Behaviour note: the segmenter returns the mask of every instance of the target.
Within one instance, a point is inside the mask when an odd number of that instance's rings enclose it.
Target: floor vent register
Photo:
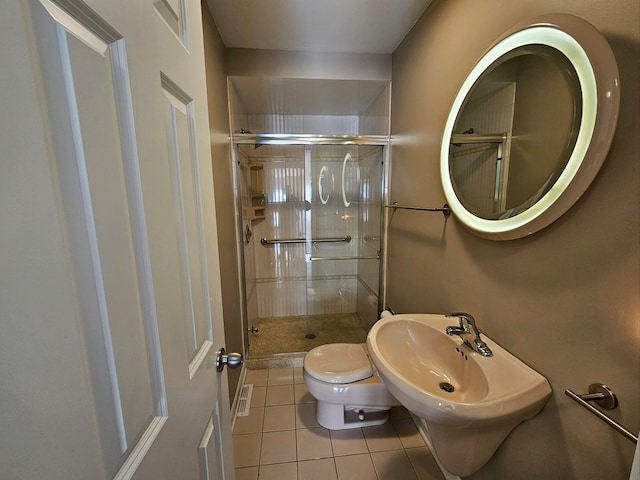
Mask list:
[[[251,400],[253,391],[253,384],[245,384],[242,388],[240,395],[237,412],[237,416],[248,416],[250,411]]]

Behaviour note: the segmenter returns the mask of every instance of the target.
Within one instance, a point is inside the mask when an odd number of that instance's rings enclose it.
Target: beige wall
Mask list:
[[[548,378],[555,393],[541,415],[515,429],[488,465],[472,478],[476,479],[565,479],[628,478],[634,445],[564,395],[565,387],[583,393],[591,382],[605,382],[616,391],[621,405],[609,414],[636,433],[640,428],[640,231],[640,180],[638,142],[640,135],[638,70],[640,5],[637,0],[617,0],[606,4],[598,0],[539,1],[469,0],[436,0],[393,55],[392,152],[391,200],[401,203],[436,207],[445,203],[439,180],[439,145],[449,108],[467,72],[492,41],[515,24],[545,13],[562,12],[578,15],[595,25],[607,37],[617,58],[621,76],[622,98],[617,134],[603,168],[585,195],[560,220],[529,238],[506,242],[488,241],[468,233],[453,217],[445,222],[440,214],[409,212],[395,214],[389,231],[388,284],[387,303],[400,312],[447,312],[461,309],[474,314],[488,335]]]
[[[236,249],[236,222],[235,218],[232,164],[229,140],[229,118],[227,100],[227,83],[224,65],[224,47],[207,6],[203,4],[203,28],[211,141],[219,251],[222,285],[223,310],[226,341],[225,349],[229,352],[244,352],[243,342],[239,286],[239,278]],[[230,400],[233,401],[239,380],[240,369],[228,369]],[[216,350],[223,345],[215,345]]]

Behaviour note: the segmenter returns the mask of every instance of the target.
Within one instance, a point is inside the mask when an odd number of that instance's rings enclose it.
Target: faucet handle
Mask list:
[[[460,326],[466,328],[465,321],[475,329],[476,327],[476,323],[474,318],[471,314],[464,312],[456,312],[450,313],[445,315],[446,317],[451,318],[457,317],[459,320]]]
[[[466,326],[462,324],[462,321],[460,326],[447,326],[445,329],[446,334],[450,336],[455,335],[460,335],[469,333],[469,331]]]
[[[466,323],[464,321],[467,314],[461,312],[457,313],[444,314],[448,318],[452,318],[457,317],[459,321],[459,326],[447,326],[444,331],[449,335],[458,335],[467,334],[471,333],[468,328]]]
[[[450,326],[446,327],[445,332],[449,335],[460,335],[465,345],[485,357],[490,357],[493,355],[491,350],[485,342],[480,338],[480,330],[477,328],[475,320],[473,316],[464,312],[456,312],[445,315],[448,317],[459,317],[460,326]]]

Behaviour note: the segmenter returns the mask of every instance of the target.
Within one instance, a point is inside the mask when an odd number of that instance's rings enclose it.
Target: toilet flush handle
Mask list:
[[[222,372],[226,364],[231,368],[236,368],[242,365],[244,360],[242,353],[232,353],[226,354],[224,347],[216,352],[215,363],[217,372]]]

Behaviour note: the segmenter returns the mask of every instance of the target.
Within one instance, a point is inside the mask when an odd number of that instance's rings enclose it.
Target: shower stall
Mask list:
[[[306,144],[294,143],[298,140],[279,135],[278,144],[255,143],[257,138],[245,139],[254,143],[237,143],[238,192],[242,221],[244,284],[249,355],[257,356],[306,351],[320,344],[335,342],[365,342],[368,329],[379,316],[382,187],[385,146],[369,139],[343,144],[312,143],[316,138],[308,138]]]
[[[264,80],[230,79],[230,93],[232,114],[236,193],[236,211],[242,296],[244,300],[243,329],[246,334],[246,352],[250,358],[305,352],[318,345],[337,342],[365,343],[368,330],[379,317],[380,308],[383,248],[383,210],[389,138],[388,131],[389,86],[387,82],[343,81],[284,81],[285,89],[278,90],[280,103],[289,105],[286,110],[264,114],[265,106],[249,107],[247,98],[256,98],[256,89],[264,88]],[[295,91],[297,100],[322,98],[325,111],[281,101],[284,91]],[[272,81],[265,95],[274,96]],[[275,87],[283,87],[281,79]]]

